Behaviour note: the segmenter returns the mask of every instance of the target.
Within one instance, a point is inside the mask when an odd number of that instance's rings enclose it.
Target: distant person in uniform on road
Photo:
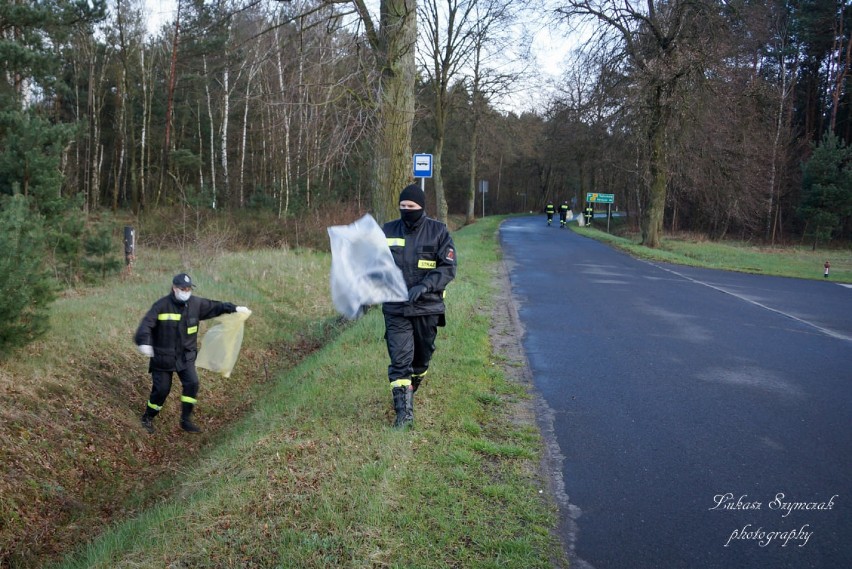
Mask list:
[[[140,422],[144,429],[150,433],[154,432],[153,420],[160,412],[171,389],[173,373],[177,373],[182,385],[182,408],[180,426],[185,432],[196,433],[201,431],[191,420],[199,387],[199,381],[195,366],[197,351],[197,340],[200,321],[235,312],[249,312],[248,308],[230,303],[210,300],[193,295],[194,284],[189,274],[181,273],[173,278],[170,293],[156,301],[142,319],[134,338],[138,351],[149,358],[149,371],[152,377],[152,389]]]
[[[425,194],[418,185],[412,184],[403,189],[399,198],[400,218],[384,224],[383,229],[395,263],[401,269],[409,292],[407,302],[384,302],[383,309],[386,331],[385,335],[390,362],[388,374],[396,416],[394,427],[405,427],[413,424],[413,396],[426,376],[435,347],[437,328],[445,325],[444,289],[454,279],[456,272],[456,254],[453,241],[445,224],[425,216]]]
[[[567,215],[570,208],[567,201],[563,201],[561,205],[559,206],[560,228],[565,228],[567,221]]]
[[[550,199],[545,206],[545,211],[547,218],[547,225],[549,226],[551,225],[553,216],[555,212],[555,207]]]

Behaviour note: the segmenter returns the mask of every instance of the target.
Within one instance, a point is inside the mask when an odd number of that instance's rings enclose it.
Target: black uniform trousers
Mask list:
[[[152,390],[149,398],[149,402],[154,405],[161,407],[164,403],[171,390],[173,372],[161,371],[152,371]],[[190,365],[177,373],[182,385],[182,397],[195,399],[199,389],[199,379],[194,365]]]
[[[391,362],[388,368],[389,381],[393,382],[400,379],[409,379],[412,374],[421,375],[427,370],[434,352],[438,325],[440,321],[440,315],[407,316],[384,314],[385,322],[387,347]]]

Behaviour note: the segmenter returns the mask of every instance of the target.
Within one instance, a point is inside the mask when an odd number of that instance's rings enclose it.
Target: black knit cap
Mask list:
[[[402,191],[399,198],[399,202],[407,200],[414,202],[421,206],[421,208],[425,208],[425,194],[419,186],[415,184],[412,184],[405,187]]]

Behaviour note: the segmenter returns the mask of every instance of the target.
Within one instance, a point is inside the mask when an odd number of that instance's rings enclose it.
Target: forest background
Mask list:
[[[8,361],[49,329],[55,297],[88,299],[88,285],[120,282],[123,226],[134,226],[140,248],[164,254],[174,272],[212,262],[231,251],[328,249],[326,227],[372,212],[380,221],[391,215],[402,184],[410,181],[412,152],[433,153],[434,175],[427,185],[427,210],[441,220],[472,224],[476,216],[541,210],[548,199],[580,209],[588,192],[611,193],[645,247],[658,247],[663,236],[686,232],[706,240],[734,239],[773,246],[848,247],[852,233],[852,97],[849,80],[852,51],[852,8],[844,0],[673,0],[638,4],[613,0],[382,0],[376,6],[357,0],[177,0],[175,15],[151,35],[141,0],[0,0],[0,311],[0,359]],[[543,27],[577,45],[557,82],[549,84],[529,57],[530,37]],[[13,381],[1,376],[2,386],[17,401],[0,415],[10,436],[30,449],[30,430],[17,428],[14,412],[40,422],[51,409],[39,404],[43,392],[25,409]],[[412,93],[400,124],[386,110],[394,79]],[[27,519],[3,505],[1,530],[27,527]],[[97,378],[131,356],[103,355],[90,375]],[[411,41],[394,45],[401,67],[386,57],[396,29]],[[44,497],[57,489],[25,486]],[[480,180],[490,183],[485,199],[478,191]],[[70,398],[67,386],[57,386],[59,397]],[[322,328],[312,336],[311,345],[325,337]],[[149,301],[147,288],[134,305]],[[98,306],[92,319],[105,318]]]
[[[155,225],[162,243],[192,240],[207,219],[234,222],[243,247],[285,243],[325,247],[322,231],[312,240],[293,228],[310,219],[315,229],[369,210],[381,221],[393,214],[398,187],[410,180],[412,149],[435,156],[427,209],[444,222],[451,211],[470,221],[480,214],[540,210],[547,200],[566,201],[576,210],[589,192],[612,193],[650,248],[658,246],[664,231],[688,231],[713,239],[732,238],[778,244],[847,242],[852,230],[852,91],[849,87],[852,8],[842,0],[715,1],[621,2],[616,1],[384,0],[377,4],[354,0],[178,0],[173,18],[150,35],[142,0],[3,0],[0,4],[0,110],[0,240],[4,250],[1,304],[13,320],[0,335],[0,349],[27,342],[44,330],[41,315],[55,292],[120,270],[121,225],[136,225],[143,243]],[[574,43],[583,38],[556,85],[548,85],[529,57],[531,35],[544,27]],[[487,196],[477,191],[482,181],[489,183]],[[528,111],[518,101],[537,102]]]

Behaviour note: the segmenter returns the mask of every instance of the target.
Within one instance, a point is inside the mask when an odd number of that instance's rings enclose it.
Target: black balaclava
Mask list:
[[[405,187],[402,191],[399,198],[399,202],[408,200],[416,203],[421,206],[421,209],[413,210],[408,210],[400,209],[400,216],[407,227],[411,227],[417,223],[424,214],[425,210],[425,194],[421,188],[416,184],[412,184]]]

